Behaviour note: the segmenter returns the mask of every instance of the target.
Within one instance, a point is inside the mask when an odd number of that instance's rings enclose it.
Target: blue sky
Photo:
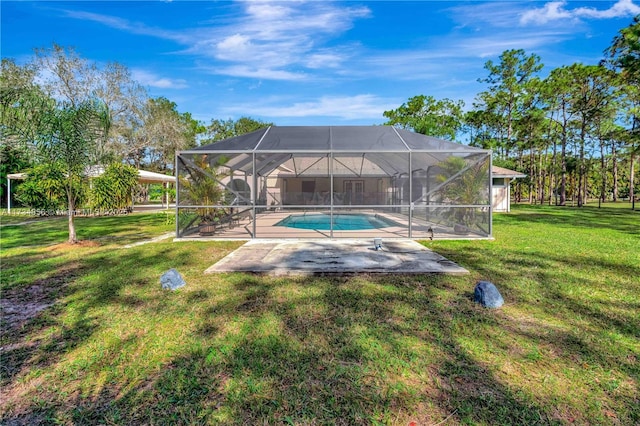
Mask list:
[[[476,94],[487,88],[476,80],[486,77],[485,61],[496,60],[504,50],[521,48],[541,56],[546,71],[576,62],[595,65],[620,29],[629,25],[640,9],[639,0],[597,1],[357,1],[338,2],[320,1],[134,1],[97,2],[91,1],[1,1],[1,54],[22,63],[30,59],[35,47],[50,47],[53,42],[74,48],[82,57],[100,64],[113,61],[126,65],[151,96],[163,96],[177,103],[180,112],[190,112],[201,121],[249,116],[283,125],[335,125],[384,123],[383,111],[396,108],[412,96],[423,94],[438,98],[463,99],[469,109]]]

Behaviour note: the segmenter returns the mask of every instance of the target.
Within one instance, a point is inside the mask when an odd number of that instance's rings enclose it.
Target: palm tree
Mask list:
[[[190,172],[189,177],[181,178],[180,185],[184,190],[185,200],[194,205],[203,206],[196,208],[196,214],[200,218],[201,228],[201,234],[208,234],[213,233],[218,216],[221,212],[215,207],[210,207],[223,203],[224,190],[219,181],[220,177],[218,170],[218,163],[211,165],[206,154],[194,157],[189,167]]]
[[[455,221],[454,228],[459,228],[467,232],[472,225],[480,226],[477,219],[476,208],[468,206],[484,205],[488,203],[489,195],[489,161],[482,161],[468,164],[465,159],[458,157],[450,157],[445,161],[441,162],[439,166],[442,171],[436,178],[442,184],[438,192],[444,203],[460,207],[452,207],[450,213]]]
[[[60,167],[64,175],[64,185],[68,211],[69,235],[67,240],[71,243],[77,243],[77,236],[73,219],[75,210],[81,194],[82,185],[90,159],[98,143],[106,139],[111,124],[107,107],[103,103],[96,100],[88,100],[80,103],[60,102],[46,95],[37,86],[15,88],[2,85],[0,92],[0,110],[2,117],[0,129],[3,140],[9,140],[16,144],[33,147],[39,164]]]
[[[86,171],[90,163],[91,155],[97,143],[107,137],[110,124],[109,114],[104,104],[96,101],[88,101],[75,105],[64,103],[47,107],[50,103],[42,103],[43,107],[39,110],[40,120],[34,141],[44,163],[56,163],[61,165],[65,174],[64,185],[66,195],[69,233],[68,242],[73,244],[78,242],[74,221],[74,214],[82,192],[82,184],[86,177]]]

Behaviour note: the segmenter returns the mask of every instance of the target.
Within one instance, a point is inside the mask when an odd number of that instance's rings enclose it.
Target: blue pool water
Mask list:
[[[333,229],[345,231],[362,230],[375,229],[393,226],[398,226],[396,223],[377,216],[364,214],[333,214]],[[327,214],[318,213],[320,214],[301,214],[291,215],[277,223],[275,226],[283,226],[293,228],[315,230],[331,230],[331,216]]]

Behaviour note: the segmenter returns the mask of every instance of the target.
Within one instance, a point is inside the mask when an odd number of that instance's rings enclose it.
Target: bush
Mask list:
[[[137,183],[138,173],[136,169],[132,166],[119,163],[112,163],[107,167],[102,175],[93,179],[93,188],[91,196],[91,204],[93,208],[107,210],[128,208],[132,203],[132,192]]]
[[[39,165],[34,167],[28,171],[26,180],[19,185],[16,190],[15,197],[20,203],[29,208],[43,210],[55,210],[59,208],[63,208],[66,204],[65,175],[61,166],[56,163],[51,164]]]

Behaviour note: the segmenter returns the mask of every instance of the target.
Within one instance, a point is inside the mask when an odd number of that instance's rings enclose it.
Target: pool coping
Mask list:
[[[335,213],[319,212],[306,212],[302,213],[292,213],[271,226],[283,227],[300,230],[311,231],[323,231],[325,232],[333,230],[336,232],[348,232],[369,231],[392,227],[399,227],[403,226],[394,219],[373,212]],[[373,226],[365,228],[360,227],[351,229],[344,229],[337,225],[338,221],[337,219],[342,216],[366,217],[368,221],[371,217],[385,226]],[[327,222],[328,227],[324,227],[324,221],[322,221],[323,228],[316,226],[311,228],[292,226],[289,224],[282,224],[293,217],[301,217],[305,218],[310,216],[322,216],[329,219]],[[331,218],[335,219],[332,227],[331,225]]]

